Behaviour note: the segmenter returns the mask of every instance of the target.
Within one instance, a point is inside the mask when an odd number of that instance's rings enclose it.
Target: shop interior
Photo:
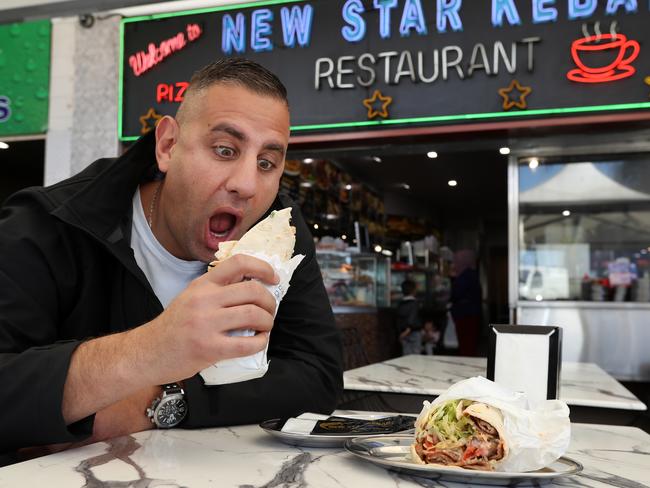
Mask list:
[[[420,141],[405,141],[387,144],[360,144],[356,147],[295,149],[290,151],[281,188],[298,202],[317,242],[317,252],[326,287],[334,308],[367,307],[394,308],[401,298],[401,284],[406,278],[415,281],[424,316],[433,318],[439,330],[444,330],[450,296],[454,253],[463,250],[474,251],[481,281],[483,330],[490,323],[508,323],[508,253],[507,210],[508,196],[507,173],[508,155],[503,141],[491,140],[472,144],[472,150],[467,150],[467,144]]]

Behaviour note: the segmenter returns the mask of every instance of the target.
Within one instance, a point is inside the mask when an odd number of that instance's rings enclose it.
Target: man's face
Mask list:
[[[191,95],[184,112],[178,123],[170,118],[163,119],[158,126],[156,152],[159,168],[166,174],[159,200],[155,232],[158,239],[169,252],[181,259],[211,262],[220,242],[239,239],[264,213],[275,199],[284,166],[284,159],[289,137],[289,115],[287,106],[283,101],[257,93],[233,84],[219,83]]]

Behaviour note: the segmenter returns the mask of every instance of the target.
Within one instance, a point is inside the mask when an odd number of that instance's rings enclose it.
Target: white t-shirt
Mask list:
[[[131,237],[131,247],[134,251],[135,258],[138,265],[143,271],[154,291],[164,308],[182,291],[186,288],[191,281],[204,273],[207,265],[200,261],[187,261],[177,258],[171,254],[158,242],[149,226],[142,206],[139,189],[137,189],[132,200],[133,213]]]

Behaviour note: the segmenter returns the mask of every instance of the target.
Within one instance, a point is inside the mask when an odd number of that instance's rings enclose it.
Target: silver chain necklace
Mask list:
[[[153,222],[153,216],[157,201],[161,188],[162,188],[163,180],[161,180],[158,184],[154,193],[150,206],[148,216],[148,224],[150,228],[152,228]]]

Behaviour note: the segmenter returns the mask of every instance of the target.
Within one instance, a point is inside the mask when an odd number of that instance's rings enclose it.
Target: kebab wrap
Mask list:
[[[276,302],[276,313],[280,302],[286,293],[293,273],[303,259],[304,255],[293,256],[295,244],[295,227],[290,225],[291,207],[277,211],[273,211],[264,219],[254,226],[237,241],[227,241],[220,243],[219,248],[215,254],[216,260],[208,264],[208,270],[213,269],[228,258],[237,254],[246,254],[265,261],[271,265],[279,277],[279,283],[275,285],[263,284],[274,297]],[[207,385],[214,385],[231,383],[249,380],[263,376],[268,369],[267,353],[268,345],[265,349],[253,355],[241,358],[236,358],[220,361],[199,372]],[[256,332],[252,330],[232,330],[229,335],[252,336]]]
[[[569,409],[563,401],[551,400],[530,404],[523,393],[514,392],[482,377],[475,377],[454,384],[432,403],[425,401],[424,406],[415,424],[415,437],[411,449],[411,461],[420,464],[438,464],[469,469],[517,472],[534,471],[548,466],[565,453],[570,443]]]
[[[416,434],[415,441],[411,447],[413,460],[421,465],[431,463],[462,467],[470,469],[493,470],[496,464],[508,456],[508,447],[504,439],[503,416],[499,410],[483,403],[474,402],[470,400],[450,400],[434,407],[430,407],[424,416],[420,416],[416,424]]]

